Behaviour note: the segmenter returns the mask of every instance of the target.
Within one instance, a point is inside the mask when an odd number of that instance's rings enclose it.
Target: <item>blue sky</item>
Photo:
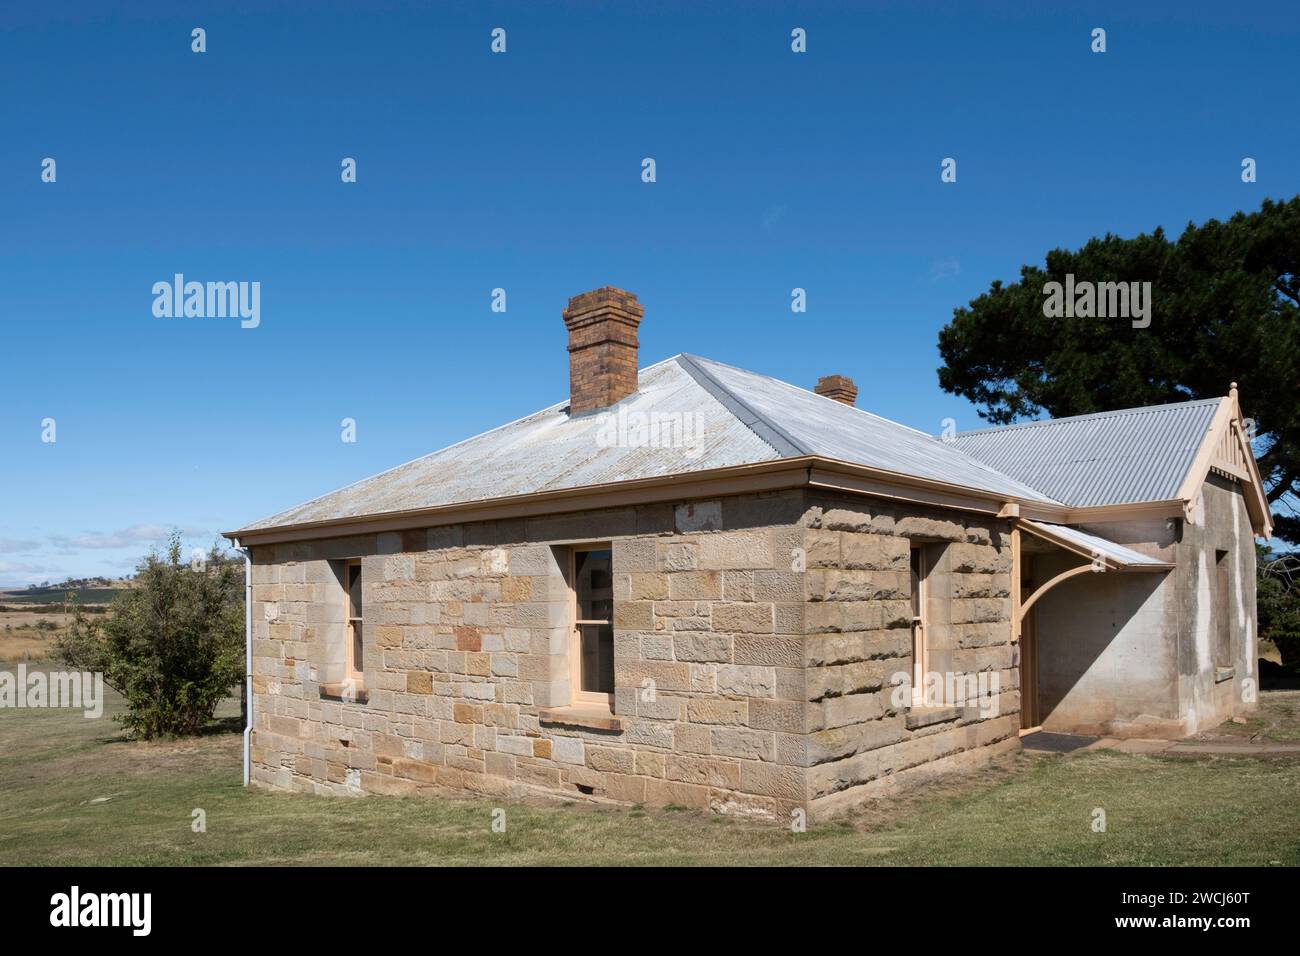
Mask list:
[[[558,401],[568,393],[562,309],[568,296],[608,283],[635,291],[648,311],[640,332],[643,365],[684,350],[809,386],[832,371],[858,380],[860,406],[927,431],[979,426],[973,406],[938,389],[936,335],[954,309],[1056,246],[1076,246],[1095,234],[1171,229],[1300,193],[1300,129],[1295,123],[1297,12],[1294,4],[965,4],[278,3],[7,4],[0,29],[0,289],[4,341],[0,415],[0,585],[126,571],[168,527],[182,528],[191,544]],[[192,279],[261,282],[261,326],[243,330],[236,319],[154,317],[151,286],[180,272]],[[790,289],[807,289],[808,313],[790,313]],[[958,182],[940,183],[942,158],[958,160]],[[1258,160],[1259,182],[1240,182],[1244,156]],[[792,28],[807,29],[808,53],[790,52]],[[358,183],[340,182],[342,158],[357,159]],[[507,30],[507,53],[489,52],[492,28]],[[1090,52],[1092,28],[1107,29],[1107,53]],[[507,289],[508,313],[489,310],[494,287]],[[191,53],[192,28],[207,30],[207,53]],[[656,159],[657,183],[641,183],[641,159]],[[57,182],[40,182],[42,158],[56,158]],[[357,443],[340,441],[342,418],[357,420]],[[43,419],[56,420],[57,442],[41,441]]]

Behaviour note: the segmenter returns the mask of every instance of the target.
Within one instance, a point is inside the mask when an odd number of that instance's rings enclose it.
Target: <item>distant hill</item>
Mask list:
[[[0,603],[11,604],[60,604],[64,602],[68,593],[72,591],[78,604],[93,604],[110,603],[124,590],[131,586],[125,582],[120,582],[113,586],[81,587],[64,585],[6,590],[0,590]]]

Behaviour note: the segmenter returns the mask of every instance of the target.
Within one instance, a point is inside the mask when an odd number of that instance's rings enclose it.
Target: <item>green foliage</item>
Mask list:
[[[1284,667],[1292,673],[1300,674],[1300,554],[1293,553],[1270,558],[1264,548],[1257,544],[1257,562],[1259,569],[1257,584],[1257,609],[1259,624],[1259,637],[1272,641],[1279,649]]]
[[[180,534],[174,532],[163,555],[151,553],[138,565],[137,587],[119,594],[106,621],[91,621],[77,608],[72,625],[57,646],[63,661],[72,668],[103,672],[105,681],[125,697],[128,711],[119,717],[131,736],[145,739],[198,733],[211,719],[216,706],[243,678],[244,605],[241,565],[214,547],[199,570],[182,560]]]
[[[1300,239],[1300,195],[1285,203],[1266,200],[1258,211],[1189,226],[1175,242],[1160,229],[1128,239],[1108,234],[1075,250],[1055,249],[1047,254],[1044,267],[1023,266],[1020,281],[1007,285],[995,280],[988,291],[960,309],[939,336],[941,386],[978,404],[982,418],[1001,425],[1045,411],[1054,417],[1227,395],[1230,382],[1239,382],[1244,414],[1256,420],[1258,461],[1275,511],[1277,535],[1300,542],[1300,521],[1294,513],[1300,490]],[[1152,282],[1151,327],[1134,329],[1125,318],[1046,318],[1043,313],[1045,282],[1064,282],[1067,274],[1092,282]]]

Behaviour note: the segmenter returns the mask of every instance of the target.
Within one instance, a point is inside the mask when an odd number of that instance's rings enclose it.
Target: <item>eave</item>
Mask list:
[[[1210,474],[1215,473],[1240,484],[1254,533],[1270,540],[1273,523],[1267,495],[1246,431],[1234,384],[1232,395],[1222,398],[1195,458],[1178,492],[1178,497],[1185,502],[1189,512]],[[1236,453],[1231,458],[1223,453],[1226,448]]]
[[[1104,566],[1107,571],[1162,573],[1172,570],[1176,567],[1173,563],[1150,559],[1139,562],[1135,559],[1123,560],[1116,555],[1092,550],[1048,527],[1033,521],[1018,521],[1017,525],[1022,531],[1091,562],[1097,562]],[[1115,542],[1110,542],[1118,548],[1125,547]]]
[[[1009,496],[816,456],[801,456],[739,466],[534,493],[427,508],[226,532],[222,535],[243,547],[407,530],[462,523],[545,516],[563,512],[585,511],[808,487],[995,517],[1011,514],[1063,524],[1093,521],[1182,515],[1184,504],[1181,500],[1077,509],[1049,502]]]

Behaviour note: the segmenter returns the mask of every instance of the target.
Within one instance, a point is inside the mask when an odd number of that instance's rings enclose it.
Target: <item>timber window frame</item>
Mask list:
[[[614,713],[614,605],[611,542],[575,544],[568,547],[567,578],[570,592],[569,611],[570,624],[569,641],[570,695],[571,706],[596,708]]]
[[[344,563],[344,615],[346,656],[345,676],[359,688],[364,687],[364,632],[362,590],[363,584],[361,560],[349,560]]]
[[[910,548],[910,567],[912,623],[912,658],[911,707],[925,707],[924,684],[929,665],[929,652],[927,627],[929,619],[928,606],[929,592],[930,554],[926,544],[922,542],[913,542]]]
[[[358,559],[331,560],[329,564],[339,585],[338,600],[330,600],[336,623],[330,625],[325,652],[327,659],[323,664],[326,674],[319,686],[320,699],[362,704],[370,701],[364,680],[364,637],[362,587],[362,560]],[[342,644],[341,655],[336,654]]]

